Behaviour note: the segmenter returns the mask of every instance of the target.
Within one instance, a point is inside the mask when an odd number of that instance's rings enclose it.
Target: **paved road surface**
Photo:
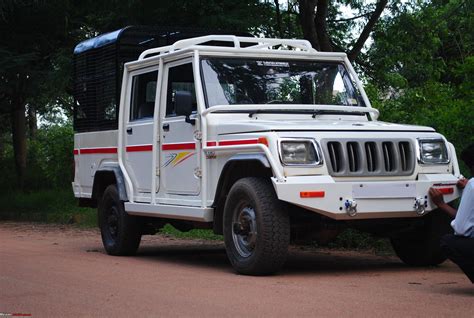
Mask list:
[[[146,236],[136,257],[114,257],[104,254],[97,230],[81,230],[67,226],[9,223],[0,223],[0,313],[17,313],[30,314],[34,317],[287,317],[401,317],[474,317],[474,287],[453,264],[448,262],[436,268],[415,269],[404,266],[397,258],[363,253],[335,251],[303,251],[293,247],[286,267],[279,275],[268,277],[249,277],[234,274],[226,258],[222,244],[218,242],[176,240],[161,236]]]

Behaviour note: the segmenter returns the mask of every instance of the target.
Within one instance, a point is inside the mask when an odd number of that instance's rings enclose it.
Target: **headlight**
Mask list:
[[[280,143],[280,155],[282,163],[286,165],[319,165],[321,161],[319,154],[316,149],[314,142],[311,140],[282,140]]]
[[[449,163],[448,152],[444,140],[440,139],[428,139],[426,140],[419,140],[420,152],[420,159],[421,163],[428,164],[445,164]]]

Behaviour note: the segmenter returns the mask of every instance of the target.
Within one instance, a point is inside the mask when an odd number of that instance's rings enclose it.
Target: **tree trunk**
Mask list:
[[[37,128],[37,116],[36,109],[33,105],[29,104],[28,107],[28,125],[29,131],[28,129],[30,139],[34,139],[36,138]]]
[[[288,38],[291,38],[292,36],[292,25],[291,16],[293,12],[293,10],[290,6],[290,0],[287,0],[287,32]]]
[[[298,0],[299,6],[299,10],[300,14],[299,16],[304,38],[309,41],[315,50],[320,50],[320,46],[317,33],[315,22],[315,9],[317,0]]]
[[[304,37],[308,40],[315,49],[319,51],[332,51],[334,50],[332,42],[327,30],[327,16],[330,4],[330,0],[298,0],[299,10],[299,17]],[[348,58],[352,61],[354,61],[360,53],[364,45],[387,4],[388,0],[379,0],[374,11],[371,15],[367,23],[351,51],[348,54]],[[340,21],[353,19],[367,15],[366,13],[357,17],[347,19],[343,19]]]
[[[3,162],[4,156],[4,140],[3,135],[0,130],[0,163]]]
[[[26,127],[25,104],[23,100],[20,96],[17,96],[14,101],[14,108],[11,115],[13,147],[17,177],[18,185],[20,189],[24,189],[24,180],[26,169],[27,150],[26,135]]]
[[[329,2],[328,0],[318,0],[317,6],[317,10],[315,14],[314,22],[321,51],[332,52],[333,50],[328,32],[327,31],[327,22],[326,22],[328,10]]]
[[[278,36],[281,38],[283,38],[282,25],[282,21],[280,9],[279,0],[274,0],[274,2],[276,10],[276,16],[277,26]]]
[[[360,53],[363,47],[374,27],[376,23],[379,19],[389,0],[378,0],[375,10],[372,14],[370,18],[359,37],[354,46],[348,54],[348,58],[350,61],[354,61]]]

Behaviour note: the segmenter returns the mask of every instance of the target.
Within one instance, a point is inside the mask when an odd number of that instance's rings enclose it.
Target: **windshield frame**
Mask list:
[[[238,60],[280,62],[302,62],[328,64],[338,65],[343,67],[343,72],[339,72],[342,82],[346,81],[343,75],[346,75],[350,83],[357,101],[356,105],[325,104],[299,103],[290,103],[273,104],[276,105],[292,105],[291,107],[298,110],[298,105],[305,106],[312,106],[316,107],[321,106],[350,107],[363,108],[371,108],[370,103],[367,99],[359,80],[352,72],[354,72],[353,68],[348,63],[347,58],[333,57],[323,57],[319,56],[315,58],[309,58],[306,56],[292,56],[287,54],[276,56],[268,56],[271,54],[260,55],[248,54],[244,54],[241,56],[222,54],[199,54],[199,69],[200,77],[205,109],[217,106],[227,106],[231,107],[237,105],[271,105],[270,103],[256,104],[244,104],[240,103],[230,104],[217,104],[210,106],[203,66],[203,62],[206,60],[216,60],[220,59],[227,60]],[[345,82],[344,87],[347,89]]]

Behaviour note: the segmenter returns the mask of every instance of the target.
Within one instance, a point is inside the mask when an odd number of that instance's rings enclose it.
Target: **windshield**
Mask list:
[[[354,106],[366,106],[342,63],[313,61],[239,59],[235,58],[224,59],[220,58],[207,58],[202,60],[202,69],[205,93],[207,98],[207,106],[242,104],[308,104]]]

